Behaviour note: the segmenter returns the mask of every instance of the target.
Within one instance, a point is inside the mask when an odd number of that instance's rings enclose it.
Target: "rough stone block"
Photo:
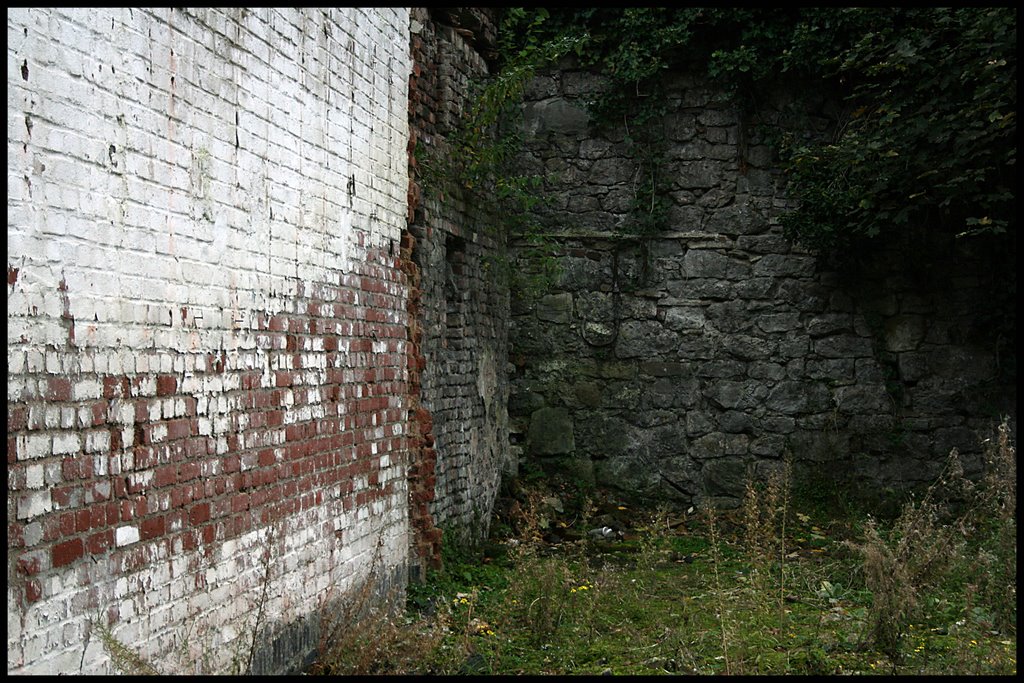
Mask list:
[[[528,436],[528,450],[533,454],[545,456],[572,453],[575,449],[573,422],[568,410],[561,408],[546,407],[536,411],[531,415]]]
[[[899,315],[888,318],[885,322],[885,349],[892,352],[904,352],[917,350],[920,344],[925,337],[927,330],[925,318],[919,315]]]
[[[524,110],[523,117],[524,121],[523,125],[527,134],[534,136],[550,133],[569,135],[578,135],[586,132],[589,122],[589,116],[586,111],[568,100],[558,97],[554,97],[540,101],[528,103]]]
[[[564,324],[570,322],[572,318],[573,304],[573,297],[570,292],[546,295],[539,300],[536,307],[536,315],[539,320],[559,324]]]

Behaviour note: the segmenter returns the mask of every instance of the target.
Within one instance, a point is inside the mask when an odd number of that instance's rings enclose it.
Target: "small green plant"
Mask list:
[[[1005,417],[993,437],[986,439],[984,453],[984,474],[977,485],[964,478],[963,485],[967,505],[960,522],[969,536],[968,545],[967,588],[979,609],[992,616],[989,620],[994,628],[1016,632],[1016,578],[1017,574],[1016,551],[1017,526],[1016,521],[1016,450],[1010,439],[1009,422]]]
[[[507,256],[498,249],[489,254],[485,267],[495,278],[506,278],[513,289],[534,296],[550,287],[558,275],[555,247],[545,236],[536,218],[536,209],[545,202],[544,177],[523,172],[517,165],[522,146],[520,118],[522,94],[539,69],[578,49],[584,40],[581,36],[566,34],[542,41],[526,39],[515,48],[508,44],[509,26],[523,22],[528,34],[544,21],[546,10],[540,10],[530,18],[514,7],[505,17],[500,40],[505,44],[502,69],[474,84],[475,94],[468,98],[457,124],[436,147],[417,142],[414,155],[425,195],[443,200],[453,195],[471,206],[492,239],[503,247],[511,235],[521,242],[522,258],[532,265],[527,269],[514,267]]]
[[[519,566],[521,570],[513,579],[508,592],[509,598],[508,611],[512,619],[529,630],[535,645],[540,646],[550,640],[560,625],[569,607],[567,591],[573,579],[572,573],[561,558],[532,555],[524,560]]]
[[[664,561],[671,549],[671,511],[666,505],[660,505],[651,516],[648,521],[638,526],[637,531],[639,533],[637,566],[651,571]]]
[[[277,540],[281,537],[279,523],[268,527],[260,560],[260,583],[251,638],[237,637],[231,643],[231,658],[224,670],[217,671],[213,662],[217,646],[211,642],[212,628],[209,624],[201,622],[197,614],[190,616],[175,637],[176,647],[173,653],[177,659],[175,663],[167,665],[176,673],[192,670],[196,673],[238,675],[251,671],[252,663],[257,646],[271,584]],[[146,675],[159,675],[160,671],[152,664],[115,636],[101,617],[90,620],[90,631],[97,634],[104,649],[115,668],[123,674]],[[249,631],[248,616],[244,630]]]
[[[745,546],[752,565],[751,582],[755,594],[766,598],[763,606],[766,612],[773,609],[778,618],[778,627],[781,631],[785,626],[786,563],[787,557],[786,530],[790,499],[791,466],[787,458],[781,468],[772,472],[764,483],[748,476],[743,505]]]
[[[270,527],[267,540],[265,544],[260,558],[262,574],[259,597],[257,603],[256,615],[245,670],[251,672],[253,659],[255,655],[258,640],[263,623],[268,594],[272,580],[272,572],[274,564],[275,549],[281,534],[280,525],[276,524]],[[238,668],[239,660],[236,652],[232,668]]]

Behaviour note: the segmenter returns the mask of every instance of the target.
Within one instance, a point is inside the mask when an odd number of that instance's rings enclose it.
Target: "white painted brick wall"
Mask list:
[[[261,323],[280,313],[305,313],[297,295],[338,283],[366,262],[371,251],[395,248],[405,224],[407,185],[408,12],[406,8],[203,9],[135,8],[12,8],[8,10],[8,405],[26,408],[28,425],[8,440],[22,489],[9,489],[8,522],[26,525],[22,547],[10,547],[8,605],[8,673],[112,673],[96,635],[86,642],[89,618],[109,616],[116,636],[165,671],[197,672],[205,654],[215,672],[229,669],[234,637],[251,638],[252,607],[262,576],[257,558],[269,531],[261,527],[205,547],[186,549],[179,534],[147,538],[138,520],[108,522],[105,526],[54,538],[59,511],[81,512],[80,495],[65,509],[51,493],[72,460],[94,462],[92,478],[115,490],[115,476],[148,486],[155,469],[138,469],[132,450],[141,422],[163,421],[148,432],[154,443],[168,437],[169,421],[186,416],[185,397],[197,399],[198,434],[218,434],[215,457],[231,455],[227,439],[239,429],[241,369],[263,371],[263,387],[274,387],[275,371],[256,337]],[[388,465],[396,473],[392,493],[350,510],[326,488],[323,503],[280,521],[268,615],[282,624],[316,610],[329,586],[344,590],[368,573],[378,537],[385,539],[382,561],[388,568],[405,565],[408,543],[404,457]],[[100,529],[110,530],[109,547],[51,569],[60,542],[83,540]],[[177,660],[172,643],[195,625],[220,638]],[[158,397],[157,373],[177,376],[176,393],[135,413],[139,397]],[[132,378],[131,395],[105,399],[105,375]],[[328,371],[326,356],[316,351],[302,370],[314,382]],[[289,421],[315,420],[325,413],[315,401],[289,412]],[[26,578],[13,565],[35,552],[47,559]],[[92,432],[93,405],[106,399],[102,428]],[[283,444],[284,429],[246,435]],[[143,512],[167,510],[169,496],[162,492]],[[67,396],[53,399],[54,379],[70,380]],[[213,374],[209,364],[223,353],[225,374]],[[211,477],[221,470],[204,462]]]

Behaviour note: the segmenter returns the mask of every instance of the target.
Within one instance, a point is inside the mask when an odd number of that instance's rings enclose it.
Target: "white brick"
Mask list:
[[[53,454],[60,455],[75,454],[81,450],[81,437],[75,433],[70,433],[62,432],[54,435],[53,440]]]
[[[11,402],[21,402],[32,396],[35,392],[33,391],[35,383],[33,381],[31,389],[26,381],[20,378],[9,378],[8,383],[8,400]]]
[[[145,490],[153,480],[154,474],[154,470],[146,470],[138,472],[134,472],[129,475],[129,480],[132,485],[140,487]]]
[[[26,460],[47,457],[52,454],[52,437],[48,434],[30,434],[18,436],[16,444],[17,448],[17,456],[18,460]]]
[[[138,528],[133,526],[123,526],[116,529],[115,534],[115,542],[118,547],[120,547],[140,541],[140,533]],[[122,613],[122,617],[130,616]]]
[[[52,461],[44,464],[44,480],[47,486],[55,485],[63,482],[62,471],[62,464],[59,462]]]
[[[26,355],[24,351],[13,350],[8,352],[8,376],[18,376],[25,372],[26,360]],[[10,302],[9,304],[9,311],[10,309]]]
[[[51,351],[45,353],[45,371],[50,374],[62,374],[62,369],[60,359],[57,353]]]
[[[173,398],[166,398],[156,402],[159,411],[157,419],[161,416],[166,419],[175,417],[174,400]]]
[[[107,413],[107,421],[114,424],[129,425],[135,424],[135,410],[130,400],[115,399],[110,402]]]
[[[49,490],[28,493],[23,495],[18,499],[17,510],[17,519],[29,519],[49,512],[54,508]]]
[[[72,429],[76,427],[76,411],[74,407],[70,406],[61,406],[60,411],[60,427],[63,429]]]
[[[152,427],[151,436],[151,441],[155,443],[162,441],[167,437],[168,429],[166,425],[161,423],[162,424],[157,424]]]
[[[32,160],[46,163],[45,181],[33,176],[32,195],[18,182],[8,199],[8,261],[22,268],[15,297],[9,296],[9,327],[27,340],[8,345],[8,397],[30,402],[30,428],[53,430],[17,435],[17,459],[26,463],[26,482],[33,488],[60,481],[60,456],[87,451],[99,477],[111,439],[108,430],[91,430],[91,407],[45,405],[34,397],[51,376],[73,378],[72,400],[88,402],[102,398],[101,375],[145,377],[137,396],[154,398],[156,372],[207,374],[206,354],[227,351],[228,373],[209,383],[182,382],[178,392],[199,399],[201,433],[217,433],[216,452],[224,454],[240,408],[224,394],[241,390],[236,368],[267,369],[267,357],[250,332],[261,315],[280,314],[300,283],[307,295],[316,281],[334,283],[367,253],[355,244],[355,225],[365,229],[367,245],[385,244],[405,224],[406,162],[407,8],[330,9],[330,54],[309,37],[324,35],[320,9],[255,8],[242,20],[240,10],[13,8],[8,12],[8,35],[18,37],[8,105],[35,103],[35,126],[31,137],[17,124],[8,139],[28,153],[8,156],[9,179],[33,174]],[[59,619],[52,638],[26,632],[9,641],[9,669],[25,664],[17,673],[67,671],[108,674],[108,660],[80,649],[80,615]],[[180,596],[172,605],[152,607],[180,622],[199,604],[191,577],[201,558],[185,556],[180,541],[169,561],[181,563],[181,580],[152,594]],[[232,574],[224,563],[215,569],[226,585],[210,590],[228,602],[216,617],[223,634],[244,633],[245,591],[227,580],[252,583],[259,577]],[[120,619],[134,621],[117,634],[143,652],[158,651],[159,621],[146,624],[138,584],[125,597]],[[120,426],[125,460],[114,454],[110,472],[131,471],[136,399],[111,402],[107,422]],[[88,579],[97,585],[110,575],[103,561],[51,573],[66,595],[78,595]],[[47,489],[18,492],[17,517],[38,530],[37,517],[53,510]],[[286,565],[304,567],[309,534],[294,537]],[[310,600],[302,591],[321,584],[318,576],[296,576],[293,610]],[[157,419],[184,415],[184,400],[157,402]],[[118,547],[139,542],[139,528],[129,525],[116,530]],[[326,358],[310,357],[304,380],[319,382]],[[204,144],[212,157],[202,169],[193,169],[192,149]],[[342,186],[355,174],[360,190],[352,209]],[[231,56],[212,48],[221,42],[211,25],[232,38]],[[75,318],[75,347],[68,344],[65,300]],[[181,324],[180,307],[203,313],[194,326]],[[193,171],[206,173],[195,186],[210,192],[207,200],[193,197]],[[32,79],[23,82],[16,70],[22,57],[31,65]],[[283,444],[284,429],[266,431],[265,444]],[[335,58],[353,36],[353,62]],[[240,148],[235,149],[235,113],[241,123]],[[172,48],[176,95],[169,97]],[[208,207],[222,235],[201,217]],[[345,105],[354,90],[359,105],[351,111]],[[120,169],[110,169],[110,143]],[[42,471],[34,461],[51,458]],[[321,413],[303,406],[308,418]]]
[[[36,373],[40,372],[44,369],[45,361],[45,357],[43,353],[39,351],[31,349],[26,352],[26,357],[27,371],[30,373]]]
[[[89,431],[86,435],[86,453],[96,453],[108,450],[110,446],[110,435],[108,431],[104,430]]]
[[[48,405],[45,410],[45,415],[44,424],[47,429],[56,429],[60,428],[61,422],[61,407],[58,405]]]
[[[125,427],[121,432],[121,439],[123,447],[127,449],[134,445],[134,428],[130,427]]]
[[[120,357],[116,355],[111,355],[106,358],[107,364],[107,372],[116,375],[122,374],[123,370]]]
[[[109,359],[103,352],[94,356],[94,368],[97,373],[101,374],[105,374],[108,372],[109,364]]]
[[[36,489],[41,488],[44,484],[44,468],[42,464],[30,464],[25,469],[26,482],[25,485],[27,489]]]
[[[45,655],[48,650],[47,643],[47,633],[34,633],[23,643],[25,660],[31,664],[35,664]],[[38,673],[48,673],[52,674],[52,671],[47,671],[42,667]]]
[[[94,380],[80,380],[72,385],[72,400],[79,401],[90,399],[97,399],[102,397],[102,392],[103,388],[101,383]]]
[[[33,522],[25,525],[23,534],[26,547],[32,547],[39,543],[42,539],[43,533],[42,524],[39,522]]]

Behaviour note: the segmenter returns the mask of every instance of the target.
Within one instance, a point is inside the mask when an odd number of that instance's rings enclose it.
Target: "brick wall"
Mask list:
[[[507,441],[507,340],[509,317],[509,291],[496,265],[504,253],[504,240],[480,198],[469,197],[450,177],[423,184],[420,165],[447,154],[447,141],[460,123],[472,87],[488,74],[496,29],[491,11],[465,8],[435,9],[416,8],[412,14],[413,75],[410,80],[410,152],[409,229],[405,237],[409,267],[416,272],[410,298],[414,307],[410,366],[416,367],[417,409],[413,431],[415,463],[410,480],[413,496],[414,557],[419,564],[436,565],[439,561],[441,529],[448,529],[459,542],[478,540],[487,534],[490,513],[503,474],[514,468]]]
[[[21,8],[8,11],[8,672],[13,673],[109,673],[113,669],[90,622],[103,622],[120,639],[165,672],[283,671],[315,645],[315,612],[326,600],[367,577],[373,562],[396,586],[404,585],[409,539],[406,474],[408,285],[398,249],[406,219],[407,167],[408,9],[115,9]]]

